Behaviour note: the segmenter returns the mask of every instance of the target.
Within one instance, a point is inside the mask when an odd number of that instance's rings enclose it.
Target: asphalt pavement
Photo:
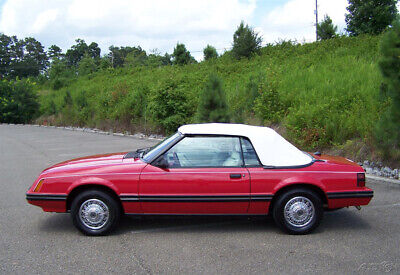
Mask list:
[[[360,211],[353,207],[326,213],[320,226],[313,234],[302,236],[293,236],[282,233],[269,218],[221,217],[168,218],[162,217],[125,217],[112,235],[103,237],[87,237],[78,232],[72,224],[69,214],[45,213],[39,208],[28,204],[25,199],[25,192],[41,171],[52,164],[76,157],[102,153],[128,151],[152,145],[158,141],[33,126],[0,125],[0,274],[16,273],[21,274],[89,273],[153,274],[200,273],[208,274],[269,273],[298,274],[303,273],[345,274],[360,273],[383,274],[400,274],[400,185],[369,179],[366,185],[374,189],[375,195],[371,203]]]

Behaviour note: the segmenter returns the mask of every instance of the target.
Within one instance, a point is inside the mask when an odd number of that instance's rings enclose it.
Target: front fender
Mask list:
[[[88,176],[90,177],[86,177],[80,178],[76,180],[69,186],[67,190],[67,194],[70,194],[72,190],[73,190],[78,187],[84,185],[98,185],[102,186],[107,187],[113,190],[117,195],[121,193],[120,192],[118,188],[111,182],[103,178],[101,178],[93,176]]]

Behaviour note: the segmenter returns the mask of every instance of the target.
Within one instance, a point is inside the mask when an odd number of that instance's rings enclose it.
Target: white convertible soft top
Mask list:
[[[216,135],[222,135],[243,136],[249,138],[263,166],[271,166],[275,167],[284,166],[300,166],[309,164],[313,161],[312,157],[298,149],[286,140],[271,128],[258,126],[253,126],[241,124],[215,123],[207,123],[203,124],[194,124],[184,125],[179,128],[178,131],[183,134]]]

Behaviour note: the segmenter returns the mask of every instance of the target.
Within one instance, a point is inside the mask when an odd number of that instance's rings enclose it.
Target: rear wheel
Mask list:
[[[321,200],[317,194],[310,190],[302,188],[297,188],[288,191],[279,196],[273,207],[273,217],[277,225],[285,231],[291,234],[307,234],[314,230],[319,224],[323,215],[323,210]]]
[[[105,235],[112,231],[118,223],[121,213],[119,205],[112,196],[104,192],[97,190],[87,190],[77,195],[73,201],[71,207],[71,214],[74,225],[82,232],[87,235],[97,236],[98,235]]]

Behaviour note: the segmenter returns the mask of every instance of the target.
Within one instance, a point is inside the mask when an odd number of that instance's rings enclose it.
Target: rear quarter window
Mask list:
[[[241,138],[241,143],[243,152],[244,162],[247,167],[261,166],[261,164],[255,151],[250,141],[249,140],[245,138]]]

